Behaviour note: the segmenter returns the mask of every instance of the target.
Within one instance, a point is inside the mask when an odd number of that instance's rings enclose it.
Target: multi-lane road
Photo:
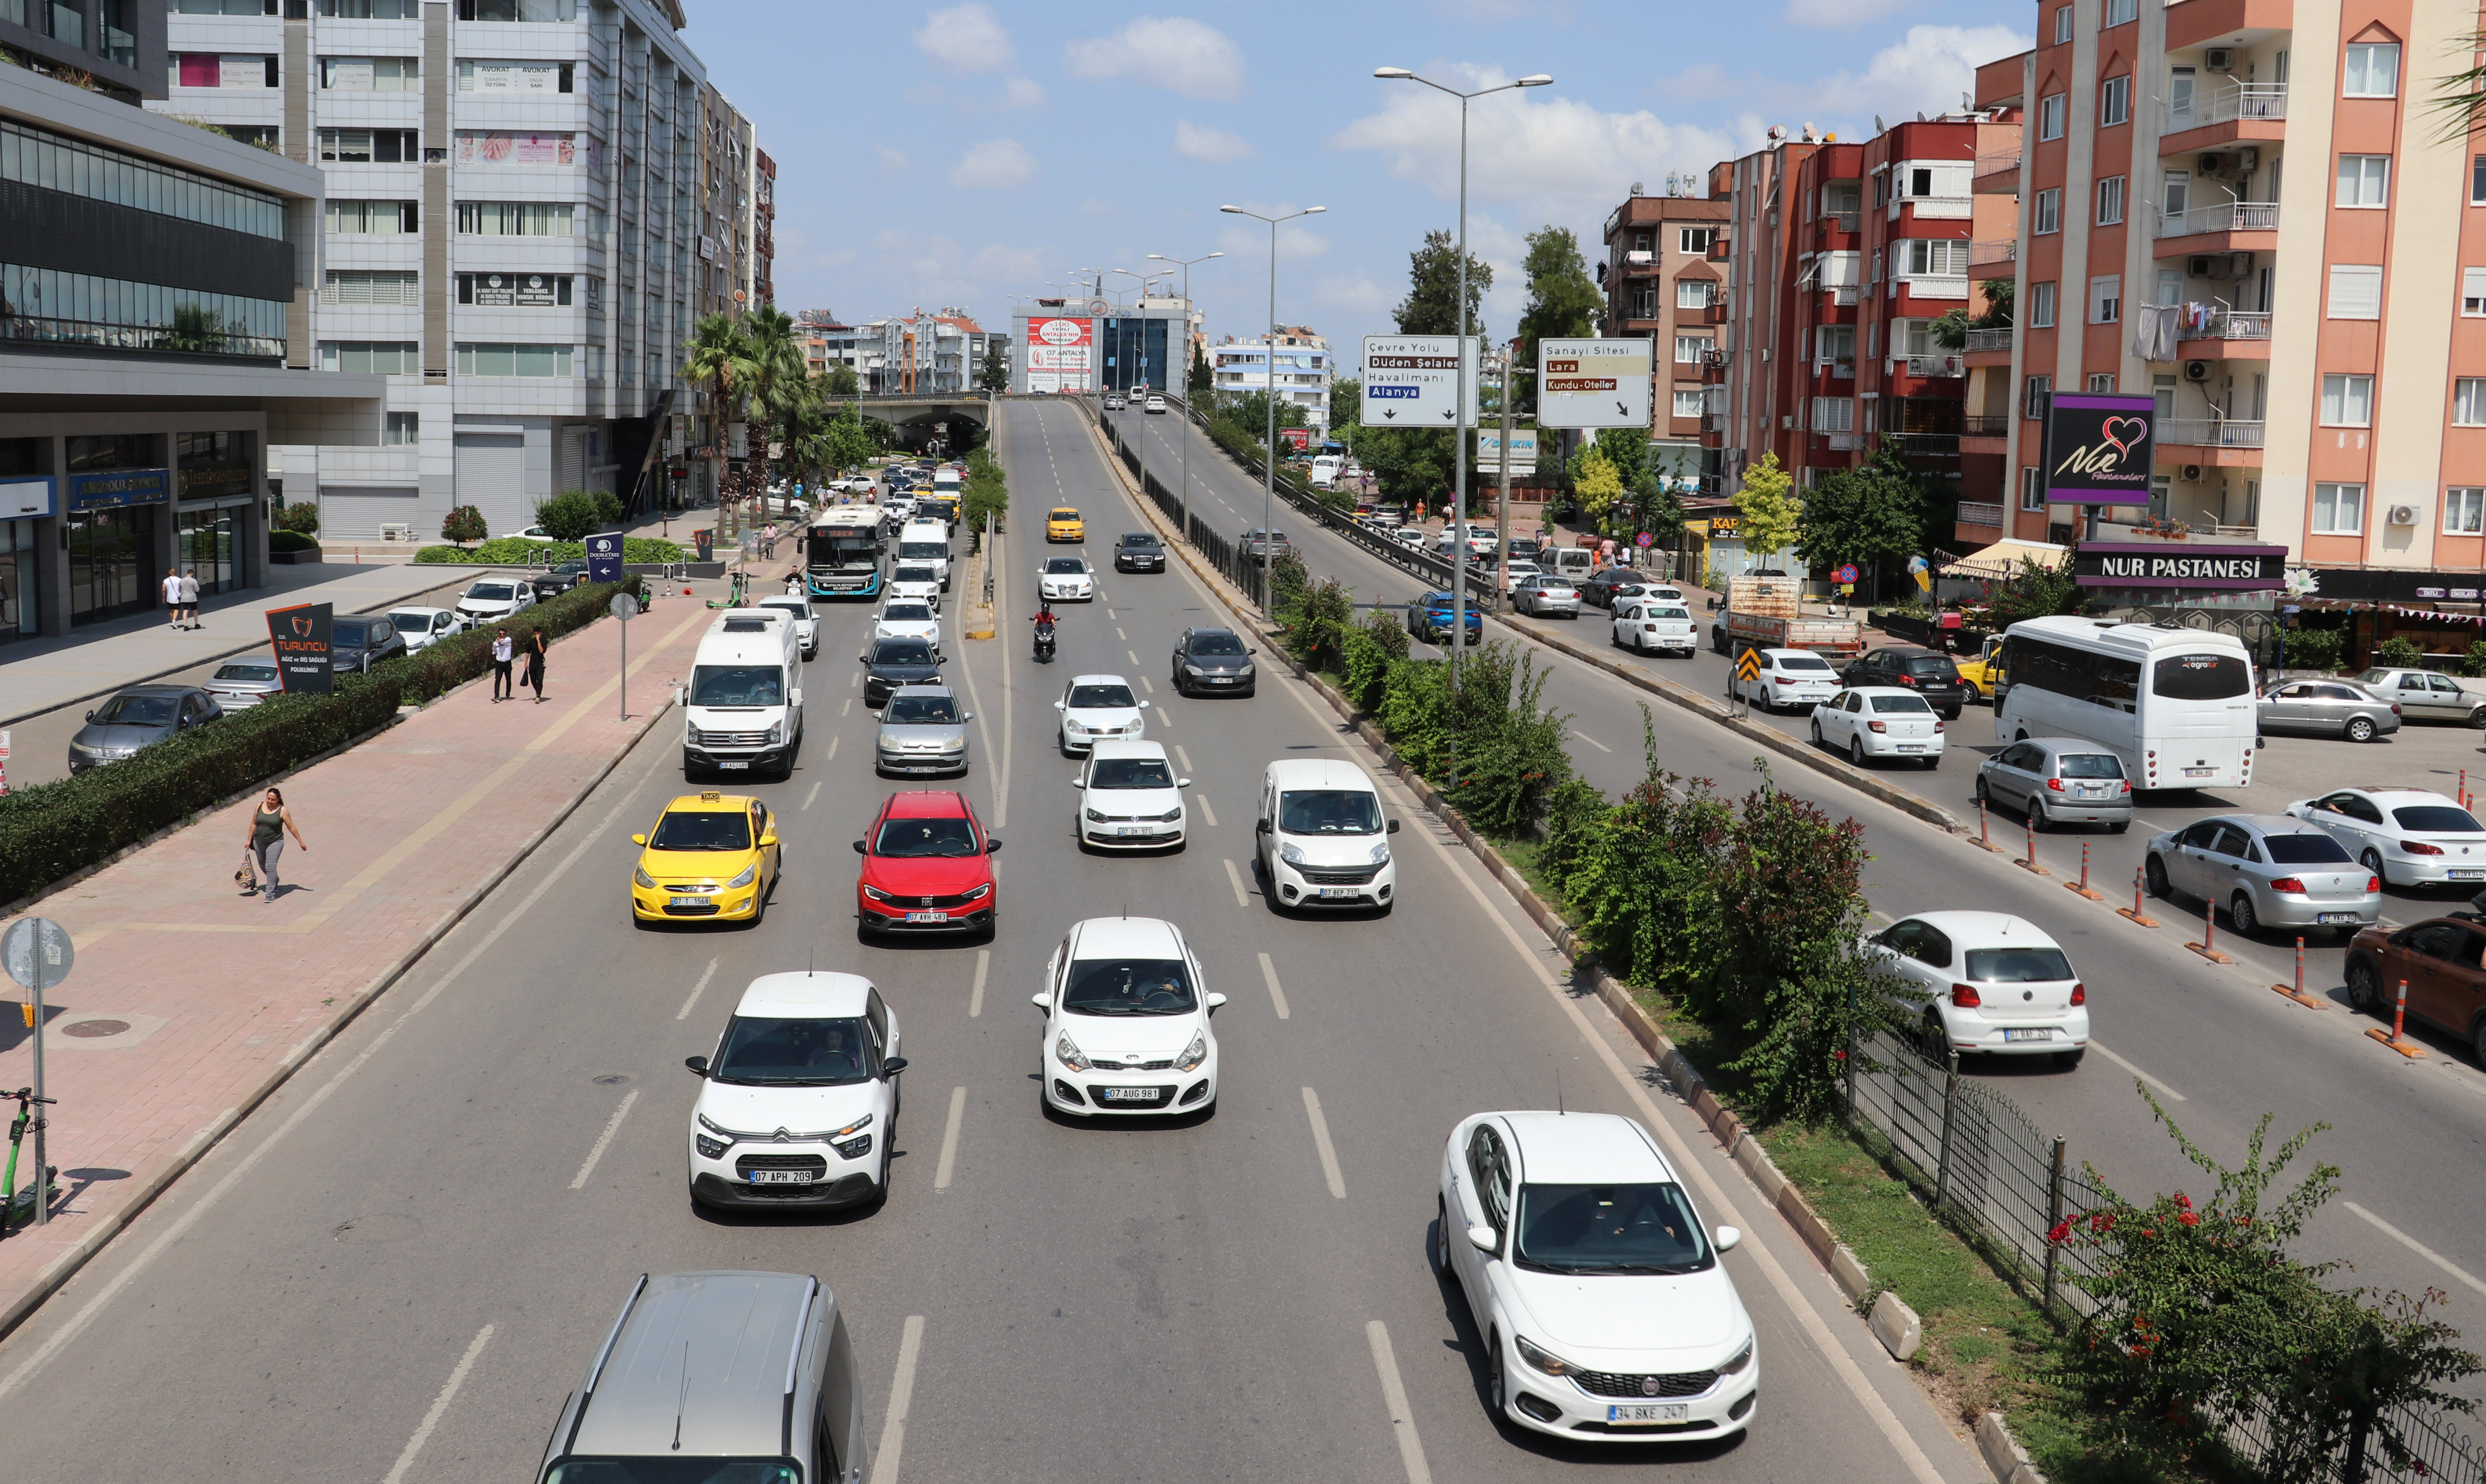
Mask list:
[[[638,1273],[738,1266],[819,1274],[846,1306],[867,1375],[876,1480],[1161,1478],[1531,1479],[1566,1475],[1586,1457],[1654,1477],[1691,1456],[1719,1480],[1798,1478],[1837,1457],[1842,1477],[1903,1484],[1976,1480],[1983,1470],[1596,1004],[1565,988],[1561,963],[1476,866],[1398,789],[1401,904],[1390,919],[1310,920],[1272,913],[1251,870],[1252,790],[1270,758],[1361,752],[1315,698],[1274,673],[1252,700],[1181,701],[1165,684],[1173,634],[1225,617],[1190,575],[1103,576],[1100,601],[1066,613],[1057,665],[1036,667],[1019,633],[1042,545],[1022,535],[1002,547],[1003,642],[956,645],[951,673],[976,714],[968,793],[1000,838],[1001,930],[992,944],[858,946],[849,843],[892,783],[874,780],[855,655],[869,611],[824,607],[805,754],[789,781],[757,785],[780,816],[787,871],[766,922],[748,931],[638,931],[626,911],[629,837],[683,787],[672,722],[662,723],[528,865],[0,1349],[0,1404],[20,1418],[12,1465],[26,1477],[458,1480],[523,1477]],[[1478,1338],[1423,1257],[1441,1140],[1470,1111],[1554,1104],[1638,1115],[1656,1127],[1710,1219],[1753,1233],[1726,1261],[1758,1325],[1765,1386],[1753,1435],[1735,1445],[1583,1453],[1494,1426],[1482,1411]],[[683,1193],[691,1073],[749,979],[809,964],[869,975],[895,1005],[908,1057],[892,1195],[883,1207],[828,1217],[698,1213]],[[1179,922],[1221,993],[1222,1103],[1206,1118],[1087,1128],[1039,1112],[1034,976],[1070,921],[1127,912]],[[1194,782],[1192,844],[1170,858],[1083,857],[1071,838],[1071,764],[1053,750],[1054,700],[1070,673],[1123,673],[1151,700],[1150,728]],[[1139,522],[1073,407],[1010,404],[998,440],[1022,512],[1060,498],[1088,511],[1092,552]]]

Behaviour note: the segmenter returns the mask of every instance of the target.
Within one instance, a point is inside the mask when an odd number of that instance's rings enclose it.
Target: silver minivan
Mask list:
[[[837,1299],[815,1277],[769,1272],[713,1271],[641,1276],[551,1436],[539,1474],[539,1484],[606,1484],[615,1479],[732,1479],[740,1484],[858,1484],[870,1470],[853,1347]]]

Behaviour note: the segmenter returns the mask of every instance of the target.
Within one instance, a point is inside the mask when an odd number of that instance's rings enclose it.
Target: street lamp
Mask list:
[[[1327,207],[1315,206],[1273,218],[1228,204],[1220,208],[1223,213],[1243,215],[1269,224],[1271,248],[1269,263],[1269,312],[1264,336],[1264,395],[1267,410],[1264,449],[1264,481],[1263,546],[1259,601],[1266,607],[1269,573],[1274,562],[1273,519],[1275,446],[1275,338],[1278,324],[1275,312],[1278,226],[1283,222],[1306,215],[1325,213]]]
[[[1499,92],[1552,84],[1550,74],[1533,74],[1509,83],[1466,93],[1422,77],[1403,68],[1376,68],[1373,76],[1379,79],[1414,81],[1460,99],[1460,127],[1457,290],[1456,401],[1458,427],[1454,464],[1453,569],[1450,643],[1451,680],[1454,689],[1458,679],[1459,652],[1464,641],[1465,582],[1468,554],[1466,504],[1467,482],[1467,415],[1468,257],[1466,249],[1468,122],[1470,100]]]
[[[1188,508],[1188,459],[1189,434],[1194,413],[1190,374],[1191,355],[1182,356],[1185,382],[1181,400],[1185,411],[1184,435],[1182,454],[1182,491],[1178,503],[1177,527],[1181,536],[1189,537]],[[1221,250],[1194,260],[1175,260],[1161,254],[1149,254],[1147,259],[1175,264],[1182,269],[1183,328],[1184,349],[1189,350],[1191,300],[1188,290],[1188,268],[1191,264],[1224,257]]]

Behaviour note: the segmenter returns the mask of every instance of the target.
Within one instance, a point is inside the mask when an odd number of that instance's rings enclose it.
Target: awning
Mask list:
[[[1936,571],[1941,575],[2005,581],[2018,573],[2024,558],[2049,567],[2057,565],[2070,548],[2049,543],[2005,539],[1939,565]]]

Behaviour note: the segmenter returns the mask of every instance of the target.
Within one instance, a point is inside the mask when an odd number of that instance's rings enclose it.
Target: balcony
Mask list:
[[[1711,239],[1705,253],[1706,260],[1715,262],[1721,262],[1728,261],[1731,255],[1731,242],[1725,233],[1719,232]]]
[[[2225,251],[2277,250],[2278,203],[2227,202],[2163,215],[2159,218],[2153,256],[2159,259]]]
[[[1862,213],[1855,211],[1828,211],[1816,219],[1816,235],[1832,230],[1852,234],[1860,230]]]
[[[1700,418],[1701,432],[1722,432],[1726,430],[1728,414],[1723,411],[1704,411]]]
[[[2241,312],[2220,309],[2202,323],[2179,322],[2177,360],[2268,359],[2273,316],[2260,312]]]
[[[1728,306],[1726,297],[1722,296],[1703,307],[1678,309],[1677,319],[1679,323],[1691,325],[1726,325],[1728,321]]]
[[[1839,285],[1827,287],[1824,291],[1832,295],[1832,305],[1836,307],[1853,307],[1859,302],[1859,287],[1854,285]]]
[[[1819,360],[1815,364],[1815,374],[1835,379],[1854,379],[1855,370],[1853,360]]]
[[[2182,0],[2166,6],[2167,50],[2182,51],[2207,43],[2217,43],[2246,32],[2288,31],[2293,25],[2293,0]]]
[[[1852,431],[1833,431],[1819,435],[1831,452],[1854,452],[1863,449],[1863,434]]]
[[[1957,507],[1957,522],[1960,526],[2001,529],[2003,524],[2003,507],[1999,503],[1982,503],[1961,502]]]
[[[2015,328],[2010,326],[1996,328],[1972,328],[1968,330],[1964,351],[1971,355],[1993,352],[2009,353],[2013,347]]]
[[[2014,195],[2019,192],[2023,151],[2016,148],[1981,154],[1976,157],[1972,177],[1972,191],[1975,194]]]
[[[2155,435],[2155,451],[2162,459],[2218,465],[2259,465],[2266,426],[2262,421],[2210,419],[2161,419]],[[2178,460],[2177,451],[2184,451]]]
[[[1894,296],[1901,289],[1917,300],[1967,300],[1970,292],[1970,280],[1966,277],[1903,277],[1894,278],[1892,285]]]
[[[2016,238],[1971,241],[1969,263],[1972,276],[1981,267],[1999,267],[2016,262],[2018,242]]]
[[[1964,374],[1965,366],[1961,354],[1939,354],[1912,355],[1904,357],[1906,374],[1916,377],[1956,377]]]
[[[2007,438],[2014,419],[2009,413],[1998,414],[1965,414],[1961,420],[1961,437],[2001,439]]]
[[[1701,353],[1701,364],[1706,370],[1724,370],[1730,365],[1733,353],[1731,346],[1707,349]]]
[[[2287,86],[2283,84],[2235,84],[2194,98],[2189,108],[2170,109],[2165,134],[2170,136],[2190,129],[2239,122],[2284,122],[2287,111]]]

